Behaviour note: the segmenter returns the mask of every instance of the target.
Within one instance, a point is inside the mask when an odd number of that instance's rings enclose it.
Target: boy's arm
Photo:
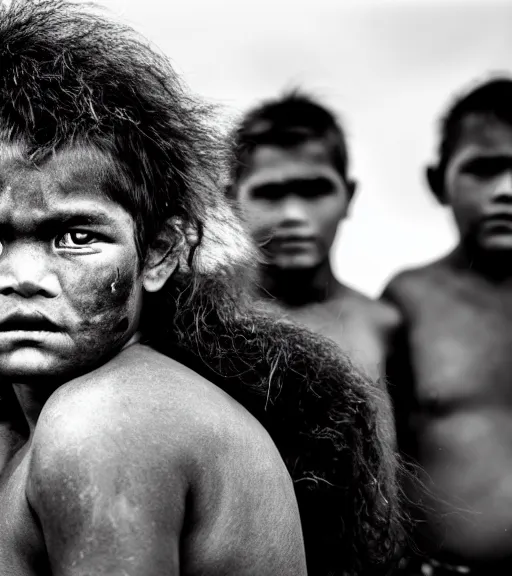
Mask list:
[[[168,411],[157,410],[148,398],[140,409],[129,398],[109,404],[98,391],[89,389],[69,398],[60,388],[44,407],[34,433],[27,491],[27,498],[40,523],[54,576],[177,576],[186,570],[210,576],[302,576],[306,574],[300,518],[291,480],[284,464],[270,438],[249,415],[216,402],[207,394],[202,395],[198,409],[183,406],[176,420],[168,419]]]
[[[392,305],[400,312],[401,320],[395,327],[390,337],[386,359],[386,377],[395,417],[395,426],[399,448],[405,455],[414,453],[409,429],[410,415],[414,405],[414,376],[410,351],[408,317],[402,302],[400,280],[400,276],[390,282],[381,295],[381,300]]]
[[[106,422],[102,414],[96,420],[88,409],[82,419],[77,409],[40,419],[34,436],[32,457],[27,488],[28,500],[40,522],[53,576],[143,576],[180,575],[179,540],[184,515],[187,484],[181,472],[179,452],[162,462],[158,437],[153,444],[136,423],[129,423],[113,414],[111,422]]]

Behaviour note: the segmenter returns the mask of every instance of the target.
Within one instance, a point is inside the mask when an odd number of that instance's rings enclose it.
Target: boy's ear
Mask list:
[[[347,179],[346,182],[346,187],[348,195],[349,201],[351,203],[355,195],[357,188],[357,180]]]
[[[447,201],[444,188],[444,172],[442,172],[438,166],[428,166],[425,173],[428,184],[432,192],[438,201],[442,205],[446,205]]]
[[[148,249],[142,273],[144,289],[148,292],[156,292],[160,290],[178,267],[181,258],[186,258],[185,252],[189,247],[187,236],[180,219],[173,217],[164,225],[154,241]]]
[[[348,201],[343,212],[341,216],[341,220],[340,221],[345,219],[346,217],[350,215],[351,206],[356,193],[357,185],[357,181],[350,179],[345,179],[345,189],[346,187]]]

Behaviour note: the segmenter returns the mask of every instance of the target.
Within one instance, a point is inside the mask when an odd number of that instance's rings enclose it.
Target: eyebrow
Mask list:
[[[47,215],[43,215],[39,218],[36,217],[33,226],[35,232],[40,235],[45,236],[50,236],[54,233],[56,229],[61,229],[65,227],[69,227],[93,225],[103,227],[115,224],[115,221],[105,212],[100,210],[85,208],[74,208],[61,210],[57,210]],[[13,227],[12,222],[2,222],[0,214],[0,227],[4,233],[13,231]]]
[[[492,153],[483,153],[480,151],[474,151],[473,155],[468,155],[468,160],[477,159],[488,159],[497,160],[508,161],[512,159],[512,151],[509,153],[498,152]]]
[[[108,214],[103,211],[87,209],[82,210],[69,210],[58,211],[47,218],[42,218],[42,222],[52,222],[56,224],[77,225],[77,224],[98,225],[103,226],[112,224],[114,221]]]
[[[322,176],[308,178],[307,177],[288,179],[280,181],[271,181],[255,185],[252,189],[252,194],[257,193],[265,192],[280,191],[284,188],[292,188],[306,185],[309,186],[324,186],[326,185],[333,186],[332,179]]]
[[[470,166],[473,164],[481,164],[492,163],[500,165],[512,164],[512,154],[495,153],[497,154],[486,154],[476,153],[473,155],[469,156],[462,161],[461,166]]]

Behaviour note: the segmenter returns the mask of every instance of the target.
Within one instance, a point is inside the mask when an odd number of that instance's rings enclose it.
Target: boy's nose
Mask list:
[[[56,297],[59,293],[59,285],[57,277],[48,267],[47,258],[43,250],[37,250],[29,244],[16,247],[12,246],[0,257],[0,295],[17,294],[25,298],[29,298],[38,295],[50,298]]]

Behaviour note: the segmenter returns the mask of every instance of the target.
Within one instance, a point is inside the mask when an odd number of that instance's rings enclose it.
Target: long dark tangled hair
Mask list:
[[[399,488],[396,481],[399,468],[390,440],[380,433],[381,394],[331,342],[258,310],[251,297],[252,270],[257,257],[233,209],[221,191],[221,170],[225,155],[212,121],[214,110],[192,97],[180,82],[167,60],[130,30],[74,3],[57,0],[16,0],[0,9],[0,140],[21,141],[35,163],[42,162],[56,150],[75,144],[91,145],[112,157],[112,169],[105,177],[105,191],[134,217],[141,263],[163,229],[174,238],[170,256],[178,261],[177,270],[161,292],[147,295],[143,309],[142,334],[152,347],[190,366],[230,394],[259,419],[275,441],[293,479],[302,520],[310,576],[388,573],[401,537]]]

